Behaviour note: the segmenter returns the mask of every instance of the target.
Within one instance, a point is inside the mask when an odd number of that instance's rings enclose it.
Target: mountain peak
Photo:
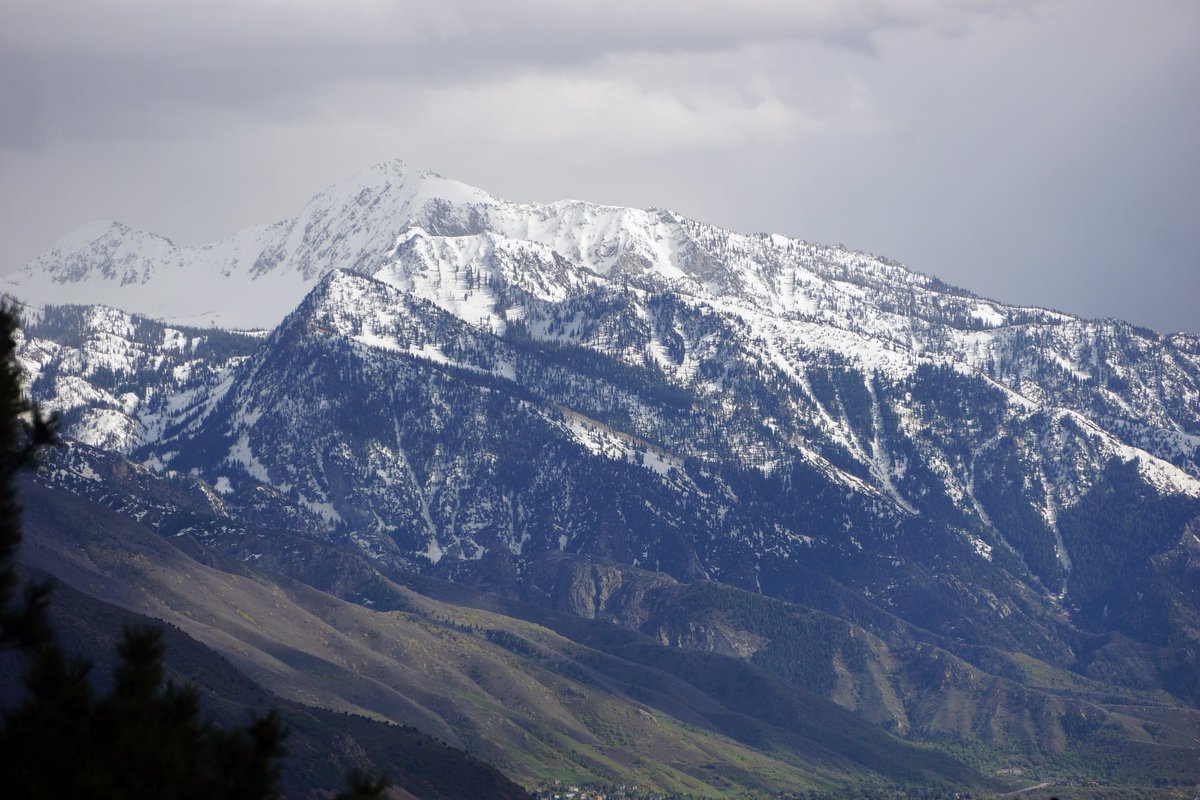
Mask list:
[[[78,250],[111,237],[121,237],[135,233],[134,229],[124,223],[113,220],[94,220],[85,223],[61,238],[51,246],[50,250],[65,251]]]
[[[34,288],[44,291],[47,287],[101,280],[124,286],[143,283],[154,273],[157,264],[174,259],[178,249],[174,243],[162,236],[135,229],[123,223],[110,220],[97,220],[82,225],[56,242],[51,248],[17,272],[4,278],[4,286],[22,298],[42,302],[42,298],[29,296],[29,292],[15,287]]]
[[[459,181],[448,178],[432,170],[414,168],[399,158],[374,164],[348,180],[336,183],[321,192],[314,200],[324,197],[337,198],[386,197],[393,202],[408,205],[426,200],[440,200],[452,203],[473,203],[496,204],[503,202],[487,192]]]

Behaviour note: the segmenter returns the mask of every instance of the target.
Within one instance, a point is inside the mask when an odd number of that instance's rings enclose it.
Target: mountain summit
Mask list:
[[[369,271],[379,267],[398,235],[448,204],[486,204],[499,202],[485,193],[430,172],[408,169],[401,161],[384,162],[315,196],[293,219],[248,228],[231,237],[202,247],[180,247],[167,239],[112,222],[88,223],[59,241],[46,252],[3,280],[0,287],[20,298],[37,303],[100,303],[181,323],[258,329],[276,324],[324,274],[337,267]]]
[[[316,195],[293,219],[247,229],[224,240],[197,248],[180,247],[162,237],[110,222],[89,223],[4,280],[4,289],[30,302],[96,302],[180,323],[212,323],[242,328],[274,326],[324,274],[338,268],[370,276],[389,266],[410,273],[413,259],[432,258],[448,264],[491,260],[498,250],[525,264],[518,271],[550,293],[566,291],[589,279],[615,282],[651,277],[686,290],[749,301],[764,310],[802,315],[832,309],[868,292],[919,290],[927,304],[930,296],[963,297],[958,310],[965,325],[999,326],[1011,316],[1057,318],[1045,312],[1004,310],[885,260],[780,236],[743,236],[673,214],[566,201],[548,204],[512,203],[450,179],[391,160]],[[827,304],[819,302],[827,289],[837,293]],[[569,269],[554,269],[554,256]],[[840,282],[857,287],[846,292]]]

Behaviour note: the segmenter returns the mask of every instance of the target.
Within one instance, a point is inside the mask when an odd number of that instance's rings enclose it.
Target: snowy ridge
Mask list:
[[[651,276],[698,291],[733,297],[777,313],[815,313],[819,321],[848,323],[862,301],[899,288],[920,294],[917,310],[933,309],[934,299],[957,306],[964,321],[988,305],[954,290],[947,294],[936,281],[879,258],[777,235],[742,235],[687,220],[671,212],[639,210],[568,201],[546,204],[508,202],[463,184],[395,162],[385,162],[315,196],[294,219],[248,229],[228,239],[200,248],[180,248],[168,240],[114,222],[85,225],[4,281],[6,291],[32,302],[101,302],[173,321],[207,320],[229,327],[273,327],[319,278],[336,268],[372,275],[389,260],[415,227],[425,230],[427,239],[492,234],[507,239],[510,253],[526,242],[535,252],[522,272],[545,292],[570,291],[583,271],[614,281]],[[985,317],[1057,319],[1061,316],[1030,309],[992,310]],[[557,255],[560,265],[546,269],[548,250]],[[196,294],[182,289],[200,288],[212,281],[211,291]],[[239,300],[249,292],[261,309]],[[288,298],[270,299],[288,288]]]
[[[100,306],[49,307],[22,307],[23,327],[18,357],[25,373],[27,391],[40,402],[45,411],[62,415],[65,435],[89,445],[125,454],[160,437],[163,429],[220,385],[221,377],[242,361],[255,346],[254,337],[218,332],[217,337],[228,342],[216,343],[213,332],[179,329],[116,309]]]
[[[33,302],[98,302],[178,323],[273,328],[323,276],[338,269],[369,275],[436,304],[471,324],[502,334],[515,321],[541,338],[576,338],[583,320],[561,320],[553,332],[540,322],[549,303],[562,305],[603,285],[655,294],[669,293],[745,319],[773,353],[836,354],[868,370],[899,377],[928,362],[959,364],[1014,392],[1015,401],[1075,410],[1127,443],[1200,477],[1200,346],[1189,336],[1162,337],[1115,321],[1086,321],[1055,312],[990,302],[876,256],[778,235],[743,235],[688,220],[668,211],[630,209],[570,201],[545,204],[509,202],[458,182],[393,161],[378,165],[315,196],[293,220],[253,228],[203,248],[185,248],[116,223],[86,225],[3,282],[3,289]],[[648,345],[618,354],[636,364],[648,355],[682,380],[698,361],[686,348],[676,364],[656,329]],[[585,343],[616,354],[613,335]]]

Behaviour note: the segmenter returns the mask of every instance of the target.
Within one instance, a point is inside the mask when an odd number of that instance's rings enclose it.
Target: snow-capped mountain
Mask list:
[[[100,303],[179,324],[214,323],[226,328],[271,328],[325,275],[340,269],[371,276],[433,302],[468,322],[502,334],[509,324],[602,284],[670,293],[739,317],[774,360],[834,354],[868,370],[900,375],[925,362],[953,363],[1001,384],[1038,405],[1075,410],[1134,445],[1200,476],[1200,338],[1188,335],[1163,336],[1115,321],[1088,321],[1040,309],[1008,306],[984,300],[881,258],[775,235],[743,235],[696,223],[669,212],[616,208],[577,202],[526,204],[508,202],[457,182],[388,161],[316,196],[295,219],[249,229],[205,248],[179,248],[162,238],[112,223],[85,226],[6,279],[3,289],[30,303]],[[647,353],[665,364],[663,342],[653,341]],[[673,371],[683,379],[691,368],[686,355]],[[637,362],[644,353],[625,353]]]
[[[676,214],[566,202],[522,205],[392,161],[318,195],[296,217],[193,250],[114,224],[85,227],[9,278],[6,289],[28,303],[103,302],[105,307],[32,307],[23,351],[35,397],[68,414],[69,436],[123,453],[158,470],[188,472],[211,486],[231,515],[262,515],[264,495],[391,568],[521,582],[525,560],[554,551],[582,554],[811,603],[814,575],[829,576],[890,611],[940,634],[1044,654],[1073,647],[1071,629],[1118,630],[1160,646],[1189,636],[1197,608],[1178,588],[1191,579],[1192,520],[1200,513],[1200,339],[992,302],[871,255],[775,235],[743,235],[688,220]],[[266,337],[190,328],[196,321],[272,330]]]

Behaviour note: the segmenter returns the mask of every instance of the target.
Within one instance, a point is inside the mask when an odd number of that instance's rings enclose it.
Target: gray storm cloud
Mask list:
[[[1200,226],[1197,79],[1200,74],[1200,6],[1188,0],[1156,0],[1134,6],[1113,0],[796,2],[626,1],[267,2],[256,0],[166,3],[146,0],[7,0],[0,38],[0,272],[17,267],[84,220],[113,217],[193,244],[216,238],[249,224],[289,216],[315,191],[376,161],[397,156],[515,199],[583,198],[619,204],[664,207],[741,230],[772,230],[876,251],[1000,300],[1048,305],[1087,315],[1119,316],[1164,329],[1200,329],[1192,297],[1200,296]]]

